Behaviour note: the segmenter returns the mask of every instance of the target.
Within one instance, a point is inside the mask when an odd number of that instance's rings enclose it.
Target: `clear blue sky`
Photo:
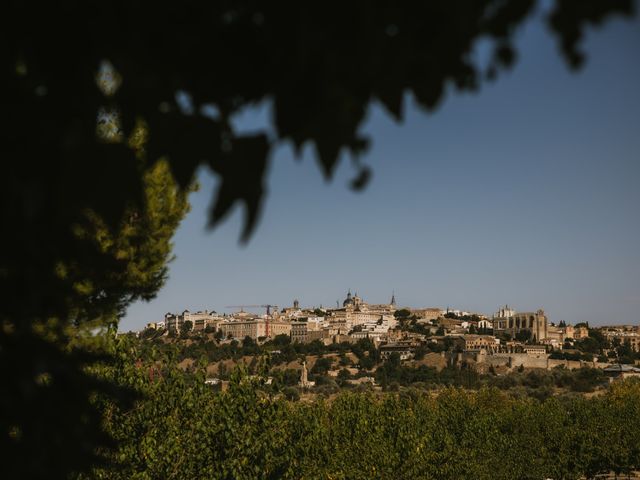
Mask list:
[[[522,311],[544,307],[552,321],[603,323],[639,323],[640,316],[640,22],[615,19],[602,29],[590,30],[584,45],[589,55],[586,67],[576,74],[569,71],[540,21],[531,21],[518,35],[521,55],[515,69],[473,95],[448,94],[439,111],[429,116],[407,102],[409,112],[403,124],[394,124],[379,107],[373,107],[363,131],[373,138],[372,148],[363,159],[375,172],[366,191],[354,194],[347,185],[357,172],[345,157],[332,182],[326,184],[310,150],[297,162],[286,145],[276,151],[268,180],[269,192],[261,222],[248,246],[238,245],[243,213],[240,208],[214,232],[206,231],[206,211],[217,180],[204,171],[200,177],[201,191],[191,196],[192,210],[175,235],[175,259],[170,266],[170,278],[155,300],[132,305],[120,325],[121,330],[140,329],[147,322],[161,320],[165,312],[206,309],[226,312],[225,305],[270,303],[288,307],[296,297],[305,306],[334,306],[349,287],[369,302],[388,302],[393,289],[399,304],[409,306],[449,306],[492,314],[504,302]],[[237,125],[245,131],[267,123],[270,113],[267,105],[238,117]]]

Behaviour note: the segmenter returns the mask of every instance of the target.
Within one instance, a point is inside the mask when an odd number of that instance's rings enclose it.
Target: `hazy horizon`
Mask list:
[[[640,67],[637,60],[640,37],[639,21],[612,20],[604,30],[588,29],[584,48],[588,55],[586,66],[576,74],[570,72],[538,18],[519,33],[520,58],[513,71],[502,74],[495,83],[483,85],[478,95],[459,95],[450,89],[441,107],[432,115],[419,111],[408,98],[405,122],[396,125],[379,106],[372,110],[362,131],[372,136],[372,147],[361,159],[373,169],[373,179],[362,193],[353,193],[347,186],[357,171],[346,156],[329,184],[325,182],[309,147],[298,163],[287,145],[277,148],[267,183],[268,193],[260,223],[247,246],[238,245],[243,215],[237,211],[213,232],[206,232],[206,212],[217,181],[204,170],[198,178],[202,188],[191,196],[192,209],[174,238],[176,260],[170,264],[169,279],[154,301],[134,303],[120,323],[120,330],[138,330],[148,322],[161,320],[166,312],[209,309],[226,312],[225,305],[272,303],[284,307],[298,299],[302,305],[333,307],[350,289],[371,303],[388,302],[393,290],[399,306],[454,308],[490,314],[506,303],[522,312],[544,308],[552,322],[635,323],[640,322],[640,214],[640,167],[638,156],[640,149]],[[263,105],[235,120],[242,131],[268,122],[269,106]]]

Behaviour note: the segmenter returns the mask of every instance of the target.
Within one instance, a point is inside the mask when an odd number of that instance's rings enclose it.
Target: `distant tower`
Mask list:
[[[357,292],[356,292],[353,297],[353,304],[356,308],[357,307],[361,304],[361,300],[363,300],[358,296]]]
[[[315,382],[309,381],[307,372],[306,361],[303,361],[300,380],[298,384],[301,388],[306,389],[311,387],[315,385]]]
[[[395,295],[393,291],[392,290],[392,295],[390,305],[395,306],[396,304]]]
[[[299,309],[299,302],[296,298],[293,302],[293,308],[295,309]]]

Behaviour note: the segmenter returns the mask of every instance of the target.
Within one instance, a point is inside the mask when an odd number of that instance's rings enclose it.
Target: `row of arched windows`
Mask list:
[[[534,324],[534,316],[529,316],[529,318],[525,317],[513,317],[509,318],[509,328],[533,328]]]

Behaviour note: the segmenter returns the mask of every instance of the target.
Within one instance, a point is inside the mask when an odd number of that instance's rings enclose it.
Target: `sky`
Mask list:
[[[269,192],[260,223],[247,246],[238,243],[244,217],[240,207],[215,231],[206,229],[207,211],[218,180],[205,170],[199,173],[200,190],[189,197],[193,208],[174,235],[175,260],[170,263],[168,281],[153,301],[133,303],[119,325],[122,331],[142,329],[146,323],[162,320],[166,312],[209,310],[232,312],[230,305],[271,303],[285,308],[297,298],[302,306],[333,307],[344,299],[349,288],[370,303],[388,303],[393,291],[399,305],[413,307],[449,307],[489,314],[505,303],[522,312],[543,308],[551,321],[588,322],[592,325],[640,322],[640,20],[611,19],[602,29],[589,29],[584,46],[588,54],[587,65],[576,74],[568,69],[540,18],[534,19],[518,32],[519,59],[514,69],[472,94],[449,92],[436,113],[424,113],[407,98],[405,121],[395,124],[380,105],[373,105],[361,130],[372,138],[372,147],[361,159],[374,170],[372,179],[364,192],[353,192],[348,185],[358,172],[346,156],[330,182],[325,181],[310,148],[297,160],[287,144],[275,149],[267,183]],[[272,111],[267,103],[241,113],[233,122],[241,132],[267,126]]]

